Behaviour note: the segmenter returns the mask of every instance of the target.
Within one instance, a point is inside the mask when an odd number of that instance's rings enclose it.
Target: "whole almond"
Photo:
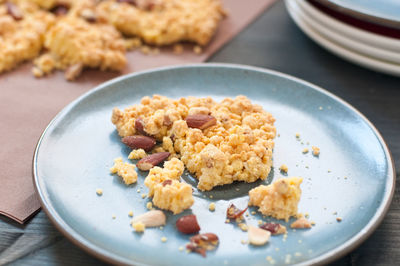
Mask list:
[[[176,226],[178,231],[185,234],[192,234],[196,233],[200,231],[200,227],[197,221],[197,219],[195,215],[187,215],[180,218],[176,221]]]
[[[267,243],[270,237],[271,233],[268,231],[257,227],[251,226],[249,226],[248,231],[248,233],[249,243],[253,245],[263,245]]]
[[[148,171],[149,170],[155,166],[159,165],[159,164],[167,159],[170,155],[170,153],[168,152],[158,152],[160,153],[156,153],[149,155],[138,161],[137,166],[140,170],[144,171]]]
[[[136,223],[140,222],[144,224],[146,228],[147,227],[156,227],[161,226],[166,224],[166,217],[164,213],[162,211],[158,210],[152,210],[136,217],[132,220],[132,223]]]
[[[142,149],[146,151],[147,152],[151,150],[156,145],[156,141],[154,138],[146,136],[138,135],[134,135],[136,136],[128,136],[123,138],[122,141],[124,144],[133,149]]]
[[[135,121],[135,128],[138,133],[143,135],[147,135],[147,134],[144,129],[144,120],[143,122],[142,118],[138,117]]]
[[[9,2],[6,2],[7,13],[11,16],[16,20],[20,20],[23,19],[23,15],[22,12],[18,6],[13,3]]]
[[[203,130],[212,126],[216,125],[217,120],[216,119],[214,116],[201,114],[194,114],[192,115],[188,115],[185,120],[188,126],[189,127],[193,128],[197,128]]]

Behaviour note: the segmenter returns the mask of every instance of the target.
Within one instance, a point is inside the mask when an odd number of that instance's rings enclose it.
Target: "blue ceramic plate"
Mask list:
[[[400,1],[396,0],[328,0],[331,2],[339,6],[346,8],[365,14],[381,18],[400,22]]]
[[[245,66],[218,64],[203,64],[163,68],[133,74],[112,80],[92,90],[73,102],[60,112],[44,132],[38,143],[33,164],[34,182],[44,210],[60,231],[76,244],[92,254],[113,263],[144,265],[258,265],[267,263],[266,259],[269,255],[278,265],[286,262],[304,264],[325,263],[343,255],[366,239],[382,220],[389,206],[393,193],[395,180],[392,158],[382,138],[370,122],[351,106],[328,92],[311,84],[287,75],[268,70]],[[141,194],[148,192],[143,183],[146,173],[139,172],[138,184],[125,186],[118,177],[108,173],[114,158],[122,156],[126,161],[129,151],[121,142],[110,120],[111,112],[114,107],[123,108],[139,102],[142,96],[159,94],[174,98],[189,96],[210,96],[217,100],[242,94],[261,105],[275,116],[278,133],[274,154],[274,168],[266,181],[249,184],[237,183],[220,187],[206,194],[194,189],[195,203],[192,208],[178,215],[167,214],[167,224],[164,229],[147,229],[144,234],[133,233],[128,213],[131,209],[137,215],[145,212],[148,199],[142,199]],[[267,246],[257,247],[242,244],[240,240],[247,240],[247,234],[234,225],[225,223],[226,208],[231,201],[241,208],[245,207],[248,201],[247,190],[263,183],[268,183],[284,176],[277,170],[282,163],[289,167],[288,176],[303,176],[302,195],[299,210],[304,213],[309,213],[310,219],[317,224],[310,230],[289,230],[286,241],[282,236],[273,236]],[[214,232],[220,237],[220,243],[216,251],[208,253],[208,258],[178,250],[188,242],[189,237],[176,232],[175,222],[179,217],[190,213],[196,214],[203,232]],[[301,153],[304,148],[309,148],[313,145],[322,149],[319,157]],[[257,225],[258,220],[274,221],[257,214],[245,218],[248,224]],[[183,177],[183,181],[193,184],[193,178],[186,173]],[[216,203],[216,212],[209,212],[208,206],[210,202]],[[102,187],[104,195],[99,198],[94,191]],[[164,235],[168,239],[166,243],[160,242]],[[295,133],[300,133],[300,140],[296,139]],[[337,222],[336,217],[341,217],[343,221]],[[257,210],[251,207],[250,212]]]

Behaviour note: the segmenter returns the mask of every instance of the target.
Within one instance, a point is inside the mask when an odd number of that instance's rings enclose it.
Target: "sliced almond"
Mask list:
[[[155,166],[159,165],[159,164],[167,159],[170,155],[170,153],[168,152],[158,152],[160,153],[155,153],[148,156],[138,161],[137,166],[140,170],[144,171],[148,171],[149,170]]]
[[[298,219],[292,223],[290,227],[292,228],[299,229],[307,229],[312,227],[311,223],[306,219],[306,218],[302,217]]]
[[[11,16],[16,20],[19,20],[23,19],[23,14],[21,10],[18,6],[13,3],[9,2],[6,2],[7,13]]]
[[[192,115],[188,115],[185,120],[188,126],[189,127],[193,128],[197,128],[203,130],[212,126],[216,125],[217,120],[216,119],[214,116],[201,114],[194,114]]]
[[[144,227],[156,227],[161,226],[166,224],[166,217],[164,213],[162,211],[158,210],[152,210],[145,213],[135,217],[132,221],[132,224],[142,223],[146,226]]]
[[[151,150],[156,145],[156,141],[154,138],[146,136],[138,135],[134,135],[136,136],[128,136],[123,138],[122,141],[124,144],[133,149],[142,149],[146,151],[147,152]]]
[[[248,231],[248,233],[249,243],[253,245],[259,245],[257,246],[263,245],[267,243],[269,239],[271,234],[269,231],[261,229],[257,227],[251,226],[249,226]]]

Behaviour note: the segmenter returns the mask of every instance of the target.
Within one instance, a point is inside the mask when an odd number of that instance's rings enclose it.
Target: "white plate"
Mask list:
[[[285,0],[286,6],[288,10],[290,15],[294,21],[300,28],[301,30],[317,43],[328,50],[337,55],[347,60],[357,64],[376,71],[385,73],[397,76],[400,76],[400,65],[378,60],[352,51],[338,44],[331,41],[323,36],[308,23],[304,19],[304,15],[299,11],[299,7],[296,5],[294,1]]]
[[[297,5],[297,13],[302,14],[303,21],[305,21],[326,38],[347,48],[355,52],[363,54],[366,56],[375,58],[379,60],[387,61],[391,63],[400,64],[400,52],[396,52],[380,48],[369,44],[348,36],[342,34],[337,31],[336,30],[326,26],[315,18],[307,12],[307,8],[303,4],[309,5],[305,1],[301,0],[296,0],[291,2],[292,5]],[[400,40],[399,43],[400,46]]]
[[[400,53],[400,40],[372,33],[352,26],[342,22],[320,11],[307,2],[303,0],[291,0],[288,2],[296,2],[306,13],[310,17],[319,22],[317,24],[323,25],[338,33],[342,34],[348,37],[361,43],[385,50]]]

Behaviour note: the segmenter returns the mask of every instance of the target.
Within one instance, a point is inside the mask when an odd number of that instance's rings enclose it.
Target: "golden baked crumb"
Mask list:
[[[146,152],[142,149],[134,149],[136,150],[132,150],[128,156],[128,159],[132,159],[136,160],[141,159],[147,156]]]
[[[103,194],[103,190],[99,188],[97,189],[96,190],[96,194],[100,196],[104,195]]]
[[[152,210],[153,209],[153,205],[152,202],[147,202],[146,207],[148,210]]]
[[[210,203],[209,206],[209,210],[213,212],[214,210],[215,212],[216,205],[215,207],[215,203]]]
[[[315,156],[319,156],[320,152],[320,149],[318,147],[314,146],[312,146],[312,154]]]
[[[247,224],[243,223],[239,223],[238,225],[241,230],[245,232],[249,229],[248,228]]]
[[[161,241],[165,243],[166,241],[167,243],[167,238],[165,237],[161,237]]]
[[[49,50],[48,54],[45,54],[46,57],[51,56],[53,59],[53,66],[40,58],[35,61],[36,66],[45,73],[49,73],[53,69],[66,69],[66,79],[74,79],[79,75],[81,70],[86,67],[93,68],[99,68],[102,70],[115,70],[119,71],[123,69],[126,63],[124,43],[119,33],[110,25],[99,23],[90,23],[83,19],[73,16],[69,16],[59,19],[56,24],[46,33],[44,46]]]
[[[125,35],[130,36],[137,36],[143,39],[146,43],[158,45],[165,45],[175,43],[181,41],[191,41],[203,45],[207,44],[211,39],[224,15],[221,4],[219,0],[160,0],[153,1],[151,6],[131,5],[125,2],[119,3],[116,1],[102,1],[98,6],[97,10],[101,18],[112,24]]]
[[[148,196],[151,197],[154,195],[154,190],[156,185],[162,183],[167,179],[172,180],[179,180],[184,170],[184,167],[183,162],[176,158],[174,158],[169,161],[166,161],[163,168],[159,167],[154,167],[150,169],[149,173],[144,182],[144,183],[149,189]]]
[[[143,224],[143,223],[139,221],[139,222],[132,223],[131,225],[136,232],[144,232],[145,230],[145,224]]]
[[[305,154],[309,152],[308,148],[304,148],[302,151],[303,154]]]
[[[54,23],[55,19],[53,15],[39,9],[35,4],[28,1],[10,1],[9,4],[14,6],[15,9],[19,11],[19,16],[13,16],[8,13],[7,6],[5,3],[0,3],[0,73],[7,71],[12,69],[24,61],[32,59],[38,55],[42,49],[44,36],[48,28]],[[40,74],[38,71],[36,74]]]
[[[129,211],[128,214],[128,216],[133,217],[133,211]]]
[[[122,177],[126,185],[129,185],[136,182],[137,180],[137,172],[135,171],[136,167],[135,165],[128,163],[124,163],[121,157],[114,159],[114,163],[113,167],[110,168],[110,172],[113,174],[117,173],[118,176]]]
[[[159,183],[154,186],[154,192],[153,201],[154,205],[162,209],[169,210],[176,214],[180,213],[184,210],[189,208],[193,205],[194,201],[192,194],[192,187],[186,183],[182,183],[176,180],[171,180],[170,184]]]
[[[261,185],[249,191],[249,206],[258,206],[261,213],[265,215],[271,216],[278,219],[283,219],[288,221],[291,216],[296,216],[299,202],[301,194],[300,184],[302,183],[302,178],[296,177],[289,178],[285,178],[279,179],[270,185],[266,186],[265,185]]]
[[[269,174],[272,163],[272,152],[276,130],[273,124],[275,120],[272,115],[264,111],[261,106],[252,103],[244,96],[239,96],[234,99],[227,98],[218,103],[214,101],[209,97],[205,98],[190,97],[173,100],[163,96],[155,95],[151,98],[145,96],[139,104],[127,108],[123,111],[114,108],[111,121],[116,125],[119,135],[123,137],[136,134],[135,120],[139,118],[143,121],[145,132],[160,141],[163,140],[163,149],[180,154],[180,158],[190,172],[194,174],[199,179],[198,188],[202,190],[210,190],[216,186],[227,184],[237,181],[253,182],[259,179],[264,180]],[[188,115],[206,115],[210,115],[216,119],[216,125],[210,127],[203,130],[189,127],[185,120]],[[151,176],[161,174],[161,169],[153,168],[155,172]]]
[[[282,164],[279,169],[280,169],[281,172],[286,173],[288,172],[288,168],[286,164]]]

